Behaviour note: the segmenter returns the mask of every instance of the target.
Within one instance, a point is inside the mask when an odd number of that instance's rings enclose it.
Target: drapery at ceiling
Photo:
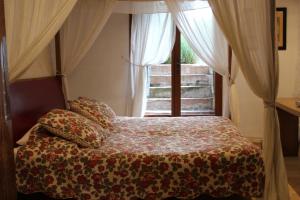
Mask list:
[[[45,0],[28,0],[24,1],[14,0],[4,0],[5,10],[5,15],[7,36],[9,76],[10,81],[13,81],[20,77],[28,68],[34,60],[50,42],[62,25],[66,18],[67,18],[76,2],[76,0],[51,0],[53,1]]]
[[[112,12],[113,7],[115,4],[116,0],[87,0],[79,0],[61,28],[61,50],[62,66],[62,70],[64,85],[64,92],[67,98],[69,97],[68,90],[67,78],[78,65],[79,63],[86,54],[93,44],[97,38],[107,21]]]
[[[277,52],[274,42],[274,15],[275,7],[272,0],[209,0],[209,3],[220,27],[232,48],[238,62],[241,70],[252,90],[256,95],[263,99],[265,107],[264,156],[266,172],[266,179],[264,199],[269,200],[289,200],[286,174],[284,166],[279,133],[277,115],[275,107],[275,99],[277,95],[278,81],[278,71]],[[8,60],[10,81],[13,81],[20,77],[28,68],[33,61],[47,45],[61,27],[77,2],[89,2],[84,0],[28,0],[24,1],[14,0],[5,0],[5,9],[8,51]],[[70,34],[69,43],[64,40],[65,62],[63,72],[68,74],[68,70],[72,71],[80,61],[100,32],[108,17],[112,11],[115,1],[103,1],[108,4],[100,4],[98,12],[91,12],[91,17],[80,13],[81,8],[75,9],[71,16],[80,17],[80,23],[70,23],[72,27],[67,30],[78,30],[82,31],[81,27],[93,27],[89,31],[78,34]],[[187,18],[182,10],[186,9],[185,3],[193,3],[200,5],[204,2],[198,1],[175,1],[167,0],[167,7],[171,12],[177,25],[181,25],[182,32],[186,31],[183,25],[183,21]],[[203,52],[197,49],[199,45],[186,33],[187,38],[193,48],[201,53],[200,58],[205,56]],[[73,48],[85,46],[81,52],[70,52],[69,45]],[[132,10],[132,6],[134,2],[130,2],[131,11],[138,14],[142,8]],[[154,8],[165,2],[160,1],[156,3],[157,5],[151,7]],[[75,44],[70,44],[71,38],[74,38]],[[78,57],[74,63],[69,59]],[[95,5],[100,2],[95,2],[90,5]],[[179,9],[170,9],[175,6]],[[94,17],[92,13],[94,13],[96,19],[92,20]],[[65,34],[69,34],[66,30]]]

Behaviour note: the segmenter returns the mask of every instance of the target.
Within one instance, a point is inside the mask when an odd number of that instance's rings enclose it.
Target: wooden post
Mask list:
[[[16,193],[15,170],[13,150],[13,144],[11,122],[10,109],[8,93],[7,60],[6,42],[5,35],[6,35],[5,30],[4,2],[5,0],[0,0],[0,40],[1,44],[0,51],[0,104],[1,108],[0,113],[0,199],[7,200],[12,200],[16,199]]]
[[[232,49],[230,45],[228,45],[228,67],[229,81],[231,79],[231,75],[232,63]]]
[[[130,61],[131,49],[131,34],[132,36],[131,32],[132,26],[133,15],[131,14],[129,14],[129,59]]]
[[[180,46],[180,32],[178,28],[176,27],[176,37],[174,46],[172,52],[171,72],[172,74],[171,83],[172,81],[171,98],[171,114],[173,117],[176,116],[180,116],[181,114],[181,73]]]
[[[231,81],[232,76],[231,78],[232,61],[232,49],[230,45],[228,45],[228,81]],[[231,113],[229,108],[229,119],[231,119]],[[229,85],[229,91],[230,89],[230,83]]]
[[[65,97],[65,107],[69,109],[68,105],[68,101],[66,91],[66,86],[64,81],[63,80],[62,66],[61,57],[61,47],[60,36],[60,32],[59,30],[55,36],[55,49],[56,67],[56,76],[59,80]]]
[[[56,63],[56,76],[60,76],[62,75],[61,60],[61,52],[60,37],[60,33],[59,30],[55,36],[55,47]]]
[[[223,99],[223,79],[221,75],[215,72],[214,73],[215,89],[215,115],[218,116],[222,116],[222,111],[223,107],[222,109]]]

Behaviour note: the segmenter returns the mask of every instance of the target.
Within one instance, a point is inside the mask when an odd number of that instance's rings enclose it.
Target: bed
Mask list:
[[[241,136],[238,130],[228,119],[221,117],[136,118],[128,117],[117,117],[113,122],[113,128],[101,147],[96,149],[82,148],[71,142],[50,134],[42,128],[37,128],[31,136],[27,144],[18,148],[16,152],[16,170],[17,188],[20,193],[28,194],[41,192],[52,198],[99,199],[163,199],[173,197],[184,199],[193,199],[203,195],[208,195],[213,198],[227,197],[232,200],[234,196],[247,198],[252,197],[262,197],[264,185],[264,167],[260,148]],[[59,78],[45,78],[17,82],[11,86],[11,95],[13,126],[15,141],[34,125],[37,119],[52,108],[64,108],[64,101]],[[51,93],[51,98],[45,96],[41,89],[46,87],[50,89],[46,91]]]

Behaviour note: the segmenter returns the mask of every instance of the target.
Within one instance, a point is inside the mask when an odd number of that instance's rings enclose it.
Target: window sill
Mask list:
[[[199,116],[216,116],[216,113],[213,111],[209,111],[205,112],[182,112],[180,117],[184,117]],[[144,116],[145,117],[172,117],[171,113],[167,112],[146,112]]]

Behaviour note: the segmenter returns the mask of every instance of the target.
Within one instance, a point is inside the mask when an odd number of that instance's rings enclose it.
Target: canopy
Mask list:
[[[137,2],[130,2],[111,0],[51,0],[28,0],[24,1],[16,0],[5,0],[5,7],[8,53],[9,76],[11,82],[21,77],[35,59],[49,44],[57,32],[61,29],[62,71],[66,83],[67,77],[74,69],[94,42],[112,12],[123,13],[132,13],[134,16],[159,12],[166,12],[170,13],[176,25],[184,35],[191,46],[200,58],[229,80],[229,84],[233,86],[235,74],[231,74],[229,79],[228,69],[224,63],[224,59],[227,55],[226,41],[231,46],[239,67],[246,79],[253,92],[264,101],[265,107],[264,154],[266,177],[264,199],[273,200],[285,200],[289,199],[286,173],[283,159],[275,101],[278,88],[278,76],[277,47],[275,39],[275,6],[273,0],[225,0],[193,1],[174,0]],[[214,30],[215,35],[208,34],[206,30]],[[201,16],[201,11],[205,10],[206,14]],[[236,69],[232,69],[232,73],[236,73]],[[134,81],[139,85],[139,81]],[[67,86],[65,90],[67,95]]]
[[[162,13],[166,13],[170,12],[168,7],[165,1],[145,1],[141,2],[137,1],[133,2],[131,1],[117,1],[113,10],[114,13],[133,14],[143,14]],[[182,1],[181,3],[182,7],[185,11],[190,10],[195,10],[209,7],[207,1],[205,0],[200,0],[196,1]]]

